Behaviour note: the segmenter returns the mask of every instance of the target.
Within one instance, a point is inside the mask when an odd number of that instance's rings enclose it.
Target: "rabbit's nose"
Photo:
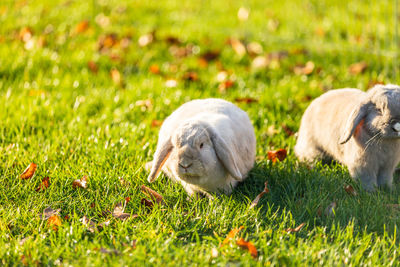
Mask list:
[[[192,164],[193,163],[185,163],[181,162],[180,161],[179,166],[185,169],[189,168]]]

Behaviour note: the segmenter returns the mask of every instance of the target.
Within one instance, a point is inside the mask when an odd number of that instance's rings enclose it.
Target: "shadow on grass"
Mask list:
[[[390,191],[382,189],[372,193],[365,192],[358,181],[353,181],[344,167],[336,163],[329,165],[318,164],[312,169],[286,161],[278,164],[264,163],[258,164],[251,172],[246,182],[239,184],[232,197],[238,201],[243,201],[244,196],[252,200],[264,189],[264,181],[268,181],[269,193],[262,198],[258,204],[260,219],[266,214],[270,214],[269,209],[279,214],[290,213],[297,225],[304,222],[308,224],[308,228],[323,227],[329,230],[333,227],[343,229],[351,223],[355,234],[360,232],[375,233],[381,236],[385,231],[390,235],[396,234],[396,239],[400,242],[400,236],[395,229],[400,220],[400,208],[396,205],[400,199],[400,187],[398,183],[394,184],[394,190]],[[356,195],[349,194],[344,188],[348,184],[354,188]],[[333,212],[328,208],[335,201],[336,207]]]

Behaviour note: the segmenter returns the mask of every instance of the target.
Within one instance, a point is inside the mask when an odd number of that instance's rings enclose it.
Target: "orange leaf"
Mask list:
[[[233,49],[236,53],[237,54],[241,57],[245,55],[246,53],[246,48],[240,40],[236,39],[230,39],[229,42],[231,45]]]
[[[258,254],[256,247],[250,241],[246,241],[242,238],[241,238],[236,241],[236,242],[241,248],[246,249],[248,250],[253,258],[257,258]]]
[[[243,226],[238,227],[240,228],[235,228],[230,231],[227,236],[224,240],[220,246],[221,247],[225,245],[230,242],[230,240],[234,238],[238,232],[244,228]]]
[[[46,178],[45,176],[42,180],[41,184],[39,186],[35,191],[40,192],[38,191],[43,191],[48,188],[50,184],[49,179],[51,179],[47,176]]]
[[[87,176],[83,176],[81,179],[75,180],[74,180],[72,185],[74,189],[75,188],[79,187],[85,189],[87,188]]]
[[[286,158],[287,154],[287,151],[284,149],[279,149],[275,151],[268,151],[267,156],[268,160],[270,160],[274,163],[278,161],[282,161]]]
[[[154,74],[158,74],[160,73],[160,69],[158,65],[157,64],[153,64],[149,67],[149,71]]]
[[[269,193],[268,185],[268,181],[266,181],[265,184],[264,190],[258,195],[257,196],[252,202],[250,206],[250,208],[252,208],[256,206],[263,195]]]
[[[357,193],[354,188],[350,185],[346,185],[345,187],[344,185],[344,189],[349,195],[356,196],[357,194]]]
[[[58,230],[58,226],[61,226],[61,220],[59,216],[54,214],[53,216],[52,214],[52,216],[48,218],[47,224],[52,227],[53,230],[56,231]]]
[[[191,72],[188,72],[183,75],[183,79],[189,81],[197,81],[199,78],[197,73],[193,71],[189,71]]]
[[[315,65],[312,61],[308,61],[305,65],[299,65],[294,67],[294,73],[298,75],[308,75],[312,73],[315,67]]]
[[[221,82],[218,87],[219,91],[219,92],[223,93],[224,92],[228,89],[235,85],[234,81],[230,80],[226,80],[226,81]]]
[[[30,164],[24,171],[20,176],[21,179],[30,179],[34,174],[37,168],[37,164],[33,163],[30,163]]]
[[[155,128],[156,127],[160,127],[162,125],[163,121],[159,120],[152,120],[151,125],[151,127]]]
[[[86,31],[89,27],[89,21],[85,20],[83,21],[82,21],[76,25],[75,30],[76,33],[82,33]]]
[[[145,194],[152,198],[155,201],[160,204],[161,203],[162,205],[163,201],[163,196],[158,193],[155,191],[144,185],[141,186],[141,191]]]
[[[285,231],[289,233],[294,232],[298,232],[304,227],[305,223],[301,223],[300,225],[294,228],[289,228],[285,230]]]
[[[32,29],[28,27],[25,27],[20,30],[19,35],[20,40],[24,41],[22,42],[27,42],[33,37],[33,33]]]
[[[356,75],[362,73],[368,68],[368,64],[366,62],[362,61],[353,64],[349,66],[349,72],[354,75]]]

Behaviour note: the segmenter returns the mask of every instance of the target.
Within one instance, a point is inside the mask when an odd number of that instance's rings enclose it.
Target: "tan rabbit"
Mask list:
[[[400,160],[400,87],[395,85],[378,85],[366,92],[355,89],[340,89],[327,92],[313,101],[303,115],[299,132],[297,143],[294,150],[300,160],[311,162],[320,159],[336,160],[347,166],[352,178],[360,178],[365,189],[372,192],[378,186],[386,185],[392,187],[393,173]]]
[[[170,178],[182,184],[189,195],[199,192],[209,196],[206,192],[223,192],[229,195],[238,182],[244,180],[254,164],[256,151],[256,140],[253,127],[246,112],[231,103],[221,99],[204,99],[202,100],[194,100],[184,104],[171,114],[164,122],[160,130],[158,142],[148,181],[153,182],[161,170]]]

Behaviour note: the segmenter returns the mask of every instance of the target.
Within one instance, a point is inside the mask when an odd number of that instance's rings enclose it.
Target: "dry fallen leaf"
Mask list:
[[[237,39],[230,39],[229,42],[231,45],[233,49],[236,53],[238,55],[241,57],[245,55],[246,53],[246,49],[245,45],[239,40]]]
[[[257,196],[252,202],[250,206],[250,208],[252,208],[256,206],[263,195],[269,193],[268,185],[268,181],[265,181],[265,186],[263,191],[258,195]]]
[[[357,193],[354,188],[350,185],[346,185],[345,187],[344,185],[344,189],[349,195],[356,196],[357,194]]]
[[[182,79],[188,81],[198,81],[199,79],[198,75],[197,73],[193,71],[188,71],[190,72],[186,72],[183,76]]]
[[[102,248],[98,249],[98,248],[93,249],[96,250],[104,254],[115,255],[119,255],[120,253],[121,252],[115,249],[113,249],[109,250],[111,249]]]
[[[301,224],[294,228],[289,228],[285,230],[286,232],[290,233],[294,232],[298,232],[304,227],[305,223],[301,223]]]
[[[157,64],[153,64],[149,67],[149,71],[154,74],[158,74],[160,73],[160,69],[158,65]]]
[[[237,97],[239,98],[235,98],[235,102],[242,103],[250,104],[253,103],[257,103],[258,101],[257,99],[248,97],[242,97],[244,98]]]
[[[147,46],[153,42],[155,38],[155,33],[153,32],[151,33],[150,33],[140,36],[140,39],[139,37],[138,42],[139,46],[143,47]]]
[[[84,176],[80,179],[74,180],[72,184],[73,188],[75,188],[79,187],[85,189],[87,188],[87,177],[86,175]]]
[[[32,178],[33,174],[34,175],[37,168],[37,164],[33,163],[30,163],[29,165],[20,176],[21,179],[28,179]]]
[[[124,213],[125,205],[124,205],[120,202],[115,206],[112,216],[119,219],[124,220],[130,217],[135,218],[139,216],[135,214],[131,216],[131,214],[129,213]]]
[[[158,193],[150,188],[144,185],[141,186],[141,191],[149,197],[154,201],[159,204],[163,204],[163,196]]]
[[[88,63],[88,67],[89,69],[92,73],[96,73],[98,72],[98,68],[97,64],[93,61],[89,61]]]
[[[287,154],[287,151],[284,149],[277,149],[279,150],[272,151],[268,151],[267,156],[268,160],[270,160],[274,163],[278,161],[282,161],[286,158]]]
[[[240,245],[240,247],[248,250],[253,258],[257,258],[258,254],[256,247],[250,241],[246,241],[242,238],[241,238],[236,241],[236,242],[239,247]]]
[[[295,134],[293,130],[291,129],[290,128],[290,127],[285,124],[282,124],[281,126],[284,131],[286,134],[286,135],[291,136],[293,136]]]
[[[61,219],[58,215],[54,214],[55,215],[50,216],[47,221],[47,224],[52,227],[53,230],[56,231],[58,230],[58,226],[61,226]]]
[[[92,221],[85,215],[80,219],[80,220],[84,226],[86,226],[89,231],[93,233],[95,232],[97,228],[96,229],[96,224]]]
[[[308,75],[312,73],[315,67],[315,65],[312,61],[308,61],[305,65],[298,65],[294,67],[294,73],[298,75]]]
[[[89,21],[85,20],[83,21],[82,21],[76,25],[75,30],[76,33],[82,33],[86,31],[89,27]]]
[[[230,240],[234,238],[238,232],[244,228],[244,226],[240,226],[239,228],[235,228],[230,231],[227,236],[224,240],[220,246],[221,247],[225,245],[230,242]]]
[[[111,33],[109,34],[100,36],[98,42],[98,50],[101,52],[106,52],[111,48],[118,45],[119,43],[117,34],[113,33]]]
[[[332,202],[325,210],[324,212],[325,216],[334,216],[335,212],[335,210],[337,206],[336,202]]]
[[[247,47],[246,47],[249,54],[249,55],[254,56],[259,55],[263,53],[263,48],[261,44],[257,42],[249,42],[251,43],[247,44]]]
[[[368,68],[368,64],[366,62],[362,61],[353,64],[349,66],[349,72],[354,75],[356,75],[362,73]]]
[[[49,187],[50,183],[49,179],[51,179],[48,176],[43,178],[41,183],[37,189],[34,191],[40,192],[38,191],[43,191]]]
[[[117,69],[112,69],[110,72],[111,77],[113,81],[116,85],[121,85],[122,83],[122,77],[120,73]]]
[[[155,204],[151,201],[145,198],[142,198],[141,200],[141,204],[145,206],[146,207],[151,209],[154,205]]]
[[[251,67],[256,70],[263,69],[267,67],[269,65],[270,61],[267,57],[263,56],[258,56],[254,58],[251,64]]]
[[[60,214],[58,213],[62,210],[60,209],[53,210],[51,207],[47,207],[49,208],[44,209],[43,213],[39,214],[40,219],[45,220],[49,219],[52,215]]]
[[[235,82],[231,80],[228,80],[221,82],[218,87],[220,93],[222,93],[226,92],[226,90],[234,86]]]
[[[210,62],[215,60],[219,57],[220,53],[219,51],[215,50],[211,51],[211,50],[206,52],[201,55],[200,54],[199,61],[199,65],[202,67],[206,67]]]
[[[152,120],[151,125],[152,128],[159,127],[162,125],[163,121],[161,120],[154,120],[156,119]]]
[[[23,41],[23,42],[27,42],[33,37],[33,33],[32,29],[28,27],[25,27],[21,29],[19,33],[19,39]]]

